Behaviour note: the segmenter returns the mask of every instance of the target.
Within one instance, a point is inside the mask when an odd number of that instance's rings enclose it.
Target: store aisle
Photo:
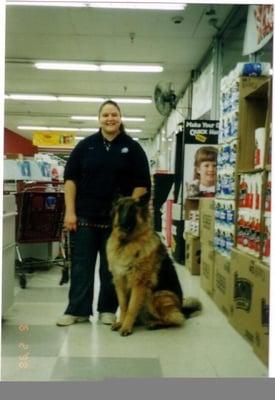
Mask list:
[[[60,271],[57,266],[48,271],[38,271],[28,276],[28,285],[26,290],[16,287],[15,303],[7,315],[2,327],[2,381],[92,381],[113,378],[150,378],[173,377],[266,377],[268,373],[266,368],[256,356],[249,345],[229,324],[226,318],[218,309],[211,299],[200,287],[200,277],[190,275],[184,267],[178,265],[177,269],[186,294],[199,297],[204,307],[202,314],[187,321],[185,327],[154,331],[146,331],[143,327],[136,328],[134,334],[128,337],[120,337],[118,333],[111,331],[109,326],[99,324],[95,315],[92,321],[61,328],[55,325],[56,320],[64,311],[67,300],[68,285],[59,287]]]

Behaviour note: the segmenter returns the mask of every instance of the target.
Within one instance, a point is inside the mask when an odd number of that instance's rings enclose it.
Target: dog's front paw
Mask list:
[[[123,325],[120,329],[119,332],[121,336],[127,336],[132,334],[133,332],[133,328],[126,325],[127,326]]]
[[[114,322],[111,326],[111,330],[116,331],[120,329],[122,325],[123,324],[119,321]]]

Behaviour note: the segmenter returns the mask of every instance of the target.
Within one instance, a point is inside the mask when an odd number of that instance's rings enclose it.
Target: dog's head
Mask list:
[[[119,231],[128,235],[130,234],[138,228],[142,226],[142,224],[147,223],[148,219],[149,212],[148,207],[148,202],[142,199],[135,199],[131,197],[122,197],[118,199],[113,208],[113,227],[119,229]]]

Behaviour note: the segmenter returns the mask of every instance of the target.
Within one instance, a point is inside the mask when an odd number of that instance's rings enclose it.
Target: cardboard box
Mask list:
[[[213,296],[214,284],[214,256],[215,252],[213,247],[205,244],[201,242],[201,255],[200,276],[200,283],[202,288],[211,296]]]
[[[265,264],[261,262],[257,262],[255,268],[255,272],[254,276],[255,282],[255,312],[256,316],[255,335],[255,339],[253,344],[253,348],[258,357],[262,360],[265,365],[268,365],[269,336],[269,283],[270,269]]]
[[[232,281],[231,266],[231,262],[230,258],[226,257],[215,251],[214,262],[214,283],[213,298],[218,307],[219,307],[226,316],[229,316],[230,306],[231,302],[230,301],[232,297],[232,286],[231,279]]]
[[[201,198],[199,203],[200,223],[200,241],[205,244],[210,245],[214,244],[213,243],[214,238],[215,218],[215,199],[213,198]]]
[[[198,237],[195,237],[189,234],[186,234],[185,249],[185,265],[189,270],[192,275],[200,275],[200,266],[201,250],[200,241]]]
[[[257,348],[260,352],[265,350],[261,348],[265,345],[259,343],[263,341],[263,336],[266,332],[265,327],[261,328],[261,314],[262,300],[267,302],[268,296],[266,271],[262,263],[254,257],[236,249],[233,249],[231,256],[232,278],[232,289],[233,295],[231,299],[230,312],[229,320],[233,327],[254,346],[256,339],[256,334],[258,343]]]

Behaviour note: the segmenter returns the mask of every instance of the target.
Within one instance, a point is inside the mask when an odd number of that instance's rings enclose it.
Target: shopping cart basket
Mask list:
[[[62,267],[62,277],[59,284],[67,283],[69,276],[68,240],[67,233],[63,228],[64,207],[64,193],[59,191],[42,191],[48,188],[36,188],[32,187],[21,192],[16,193],[16,201],[18,210],[16,228],[16,250],[18,258],[16,269],[18,273],[20,286],[25,289],[27,282],[25,272],[27,271],[31,272],[33,269],[46,264],[50,265],[57,264]],[[59,242],[60,254],[62,256],[55,259],[39,260],[29,258],[23,260],[20,250],[20,244],[35,243],[49,243],[51,242]]]

